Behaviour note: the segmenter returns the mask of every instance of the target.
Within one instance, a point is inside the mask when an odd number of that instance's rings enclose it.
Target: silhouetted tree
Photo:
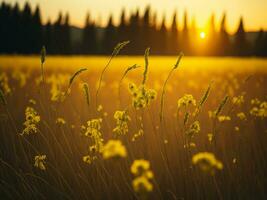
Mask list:
[[[118,41],[124,41],[129,40],[129,31],[128,33],[129,28],[127,24],[125,13],[125,9],[123,9],[121,15],[120,19],[120,23],[118,27],[117,40]],[[122,51],[125,53],[126,53],[126,51]]]
[[[33,47],[32,45],[32,52],[35,53],[39,53],[40,50],[42,46],[42,33],[43,29],[41,19],[39,6],[37,6],[34,12],[32,22],[32,30],[31,35]]]
[[[220,28],[218,41],[218,55],[222,55],[227,56],[225,55],[230,55],[231,47],[230,39],[229,38],[229,34],[227,33],[226,26],[226,13],[224,13],[220,24]]]
[[[63,48],[62,37],[63,33],[62,28],[63,21],[62,17],[62,13],[60,12],[56,21],[53,26],[53,34],[52,51],[55,55],[56,54],[63,52]]]
[[[129,52],[129,54],[139,54],[141,48],[142,40],[141,26],[140,22],[139,9],[137,9],[136,12],[131,14],[130,18],[129,27],[128,26],[129,31],[128,36],[129,34],[129,40],[131,41],[131,45],[128,46]]]
[[[265,44],[265,35],[263,30],[261,28],[260,31],[258,33],[257,37],[255,41],[254,48],[254,54],[257,56],[264,56],[266,54],[265,49],[266,49]]]
[[[178,37],[177,19],[177,15],[176,10],[173,15],[172,23],[170,32],[170,36],[168,40],[169,41],[168,43],[169,49],[168,53],[171,54],[177,54],[179,50]]]
[[[44,38],[44,44],[42,45],[45,45],[46,49],[49,54],[52,53],[53,53],[53,30],[52,25],[50,19],[49,19],[44,28],[44,34],[43,32]]]
[[[243,19],[241,16],[238,28],[235,34],[234,46],[235,54],[236,55],[240,56],[244,56],[247,55],[247,45],[246,34],[244,28]]]
[[[162,21],[161,26],[159,32],[159,36],[158,40],[159,46],[160,48],[158,53],[162,55],[167,53],[167,29],[165,23],[165,17],[164,15]]]
[[[195,43],[196,38],[198,38],[198,35],[196,25],[196,21],[194,15],[192,18],[191,24],[189,37],[193,39],[188,40],[190,41],[190,53],[193,55],[197,55],[198,51],[197,53],[198,48],[197,50]]]
[[[188,26],[187,17],[187,13],[185,10],[184,15],[184,20],[183,18],[184,23],[181,37],[179,40],[181,44],[182,50],[185,54],[185,55],[189,55],[190,53],[190,49],[189,34]]]
[[[205,54],[208,55],[213,55],[213,56],[217,54],[217,37],[215,27],[215,16],[213,13],[210,18],[210,21],[207,35],[207,39],[208,45],[207,45],[205,50],[206,50]]]
[[[0,40],[1,44],[0,47],[0,52],[5,53],[9,53],[10,50],[9,43],[11,39],[9,35],[10,33],[10,26],[9,26],[11,15],[11,9],[9,5],[4,2],[2,2],[0,12]]]
[[[147,6],[144,13],[143,18],[140,20],[142,21],[141,26],[141,32],[142,38],[140,38],[141,40],[141,48],[143,52],[143,49],[145,49],[150,46],[151,42],[150,31],[150,8],[151,7]]]
[[[20,53],[20,52],[22,49],[21,42],[23,38],[21,36],[21,20],[20,11],[18,3],[16,3],[11,12],[10,24],[7,26],[9,26],[8,29],[9,31],[8,36],[10,39],[9,38],[10,53]]]
[[[32,25],[32,16],[30,4],[27,1],[24,6],[24,8],[22,12],[21,24],[23,28],[22,27],[21,34],[22,38],[23,38],[21,42],[22,46],[22,53],[28,54],[33,52],[34,41],[32,39],[32,34],[33,30]]]
[[[64,19],[64,21],[62,25],[62,52],[60,53],[66,54],[70,54],[71,52],[71,40],[69,20],[69,14],[67,13]]]
[[[89,54],[93,54],[97,53],[96,30],[96,28],[94,22],[92,22],[91,23],[90,18],[88,13],[86,17],[85,27],[83,31],[83,40],[84,52],[82,53]]]
[[[109,18],[108,24],[106,28],[105,29],[103,44],[103,53],[106,54],[111,54],[115,45],[117,44],[116,37],[116,30],[114,25],[113,24],[113,19],[112,14]]]

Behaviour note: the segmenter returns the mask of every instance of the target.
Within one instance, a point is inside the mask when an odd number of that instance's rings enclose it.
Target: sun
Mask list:
[[[201,33],[200,31],[200,35],[199,35],[201,39],[204,39],[206,37],[206,33],[202,31]]]

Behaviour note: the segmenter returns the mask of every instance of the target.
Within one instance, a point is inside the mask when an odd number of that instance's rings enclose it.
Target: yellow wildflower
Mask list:
[[[213,153],[207,152],[201,152],[196,154],[192,157],[192,161],[194,165],[198,165],[202,171],[212,173],[210,174],[214,174],[214,171],[217,170],[221,170],[223,169],[223,165],[221,161],[217,160]]]
[[[195,106],[196,105],[196,101],[192,95],[190,94],[185,94],[184,96],[180,98],[177,102],[178,106],[178,108],[190,106],[188,105],[191,105]]]
[[[60,117],[56,119],[56,124],[58,124],[62,125],[66,124],[66,121],[61,117]]]
[[[241,120],[246,120],[246,116],[244,112],[239,112],[241,113],[237,113],[237,117]]]
[[[23,135],[25,134],[28,135],[32,133],[37,133],[37,129],[36,125],[40,122],[40,117],[37,113],[34,108],[30,107],[27,107],[25,111],[25,115],[26,121],[24,123],[25,128],[24,129],[22,133],[20,134]]]
[[[144,173],[145,171],[149,170],[150,166],[150,165],[149,161],[142,159],[138,159],[140,160],[135,160],[132,165],[131,168],[131,173],[135,175],[140,175]]]
[[[200,132],[200,125],[199,121],[195,121],[195,122],[191,124],[189,128],[186,132],[186,134],[190,137],[192,137],[196,134]]]
[[[104,159],[114,158],[118,158],[122,157],[123,158],[127,156],[127,152],[125,147],[121,142],[120,140],[109,140],[104,146],[102,152],[102,154]]]
[[[243,95],[239,95],[241,96],[233,97],[232,102],[233,104],[239,106],[243,104],[244,102],[244,96]]]
[[[118,135],[125,135],[128,131],[128,125],[127,123],[130,119],[129,115],[127,115],[125,111],[116,111],[114,115],[114,117],[116,120],[116,126],[113,130],[114,133]]]
[[[34,167],[38,168],[42,170],[46,170],[45,163],[46,159],[46,155],[37,155],[36,157],[35,155],[34,161],[35,159]]]
[[[231,120],[231,117],[229,116],[220,115],[219,117],[218,115],[218,119],[220,122],[229,121]]]
[[[153,186],[147,178],[143,176],[139,176],[141,177],[137,177],[132,181],[132,185],[133,187],[135,192],[139,193],[143,193],[150,192],[153,190]]]

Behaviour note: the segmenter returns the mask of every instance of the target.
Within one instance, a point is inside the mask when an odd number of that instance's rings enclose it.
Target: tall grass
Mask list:
[[[38,92],[40,68],[21,70],[20,75],[28,73],[26,85],[21,88],[18,79],[12,78],[15,68],[5,68],[5,76],[0,71],[0,96],[1,100],[0,111],[0,198],[5,199],[266,199],[267,171],[267,151],[266,94],[264,86],[267,82],[267,74],[261,71],[254,71],[253,78],[247,79],[249,73],[243,70],[232,72],[227,68],[220,71],[204,71],[200,69],[185,72],[182,67],[174,74],[183,55],[180,55],[174,67],[169,71],[165,69],[155,69],[149,59],[149,49],[145,51],[145,68],[139,75],[138,64],[130,66],[126,70],[120,68],[130,63],[113,63],[118,66],[105,73],[111,61],[128,42],[118,44],[102,71],[96,65],[93,70],[78,70],[68,69],[60,71],[46,67],[45,79],[42,99]],[[128,90],[128,83],[139,82],[162,93],[159,98],[152,101],[144,107],[137,109],[131,104],[132,95]],[[36,124],[36,132],[26,135],[20,134],[25,127],[25,121],[37,123],[39,115],[40,121]],[[59,98],[51,99],[51,95],[58,95],[71,87],[72,91],[63,100]],[[95,112],[88,107],[95,105],[96,111],[101,98],[102,108]],[[122,105],[129,105],[126,112],[122,110]],[[101,89],[104,73],[106,85]],[[119,111],[116,105],[118,98],[121,103]],[[29,109],[25,118],[26,106],[34,109]],[[163,118],[166,125],[161,127]],[[41,55],[41,64],[45,60]],[[245,91],[244,98],[239,97]],[[12,92],[6,92],[9,87]],[[49,65],[48,59],[45,66]]]

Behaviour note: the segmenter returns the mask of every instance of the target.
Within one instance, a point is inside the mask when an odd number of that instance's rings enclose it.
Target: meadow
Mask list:
[[[176,57],[150,57],[147,50],[145,57],[114,56],[109,65],[110,57],[56,56],[43,55],[39,56],[0,56],[0,87],[1,91],[0,142],[0,199],[7,199],[222,199],[267,199],[267,89],[267,60],[254,58]]]

